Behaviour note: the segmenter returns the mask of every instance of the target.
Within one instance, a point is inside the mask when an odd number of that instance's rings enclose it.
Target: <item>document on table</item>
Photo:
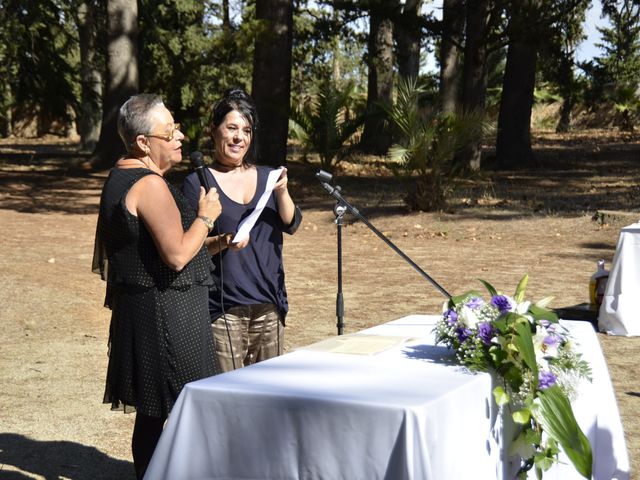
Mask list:
[[[255,224],[262,212],[273,190],[275,184],[282,173],[283,167],[274,170],[269,173],[264,192],[260,198],[253,212],[240,223],[236,234],[232,240],[232,243],[237,243],[249,237],[249,233]]]
[[[407,342],[415,340],[414,338],[408,337],[389,336],[362,334],[348,334],[330,338],[298,349],[303,350],[307,350],[360,355],[373,355],[394,348]]]

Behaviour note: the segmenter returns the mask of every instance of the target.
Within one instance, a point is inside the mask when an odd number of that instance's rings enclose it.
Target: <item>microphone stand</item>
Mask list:
[[[343,216],[347,211],[347,207],[339,201],[334,208],[335,220],[337,228],[337,280],[338,288],[336,300],[336,307],[337,327],[338,335],[342,335],[344,328],[344,304],[342,288],[342,234]]]
[[[342,196],[341,187],[331,185],[332,175],[322,170],[315,175],[328,193],[336,199],[337,203],[333,210],[336,217],[337,233],[338,267],[338,290],[336,302],[336,308],[338,335],[342,335],[344,326],[344,306],[342,288],[342,222],[344,214],[348,211],[355,215],[360,220],[374,233],[421,275],[428,281],[441,293],[449,300],[452,296],[437,282],[392,242],[374,226],[352,205]]]

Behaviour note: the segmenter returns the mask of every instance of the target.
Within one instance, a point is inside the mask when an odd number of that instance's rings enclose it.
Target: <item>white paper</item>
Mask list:
[[[310,345],[298,348],[298,350],[306,350],[326,352],[362,355],[372,355],[386,351],[411,341],[415,341],[417,338],[356,333],[354,334],[346,334],[320,341]]]
[[[282,173],[283,167],[270,172],[267,180],[265,190],[258,202],[254,211],[239,224],[237,232],[232,241],[232,243],[237,243],[249,237],[249,233],[252,228],[261,214],[273,190],[275,184]]]

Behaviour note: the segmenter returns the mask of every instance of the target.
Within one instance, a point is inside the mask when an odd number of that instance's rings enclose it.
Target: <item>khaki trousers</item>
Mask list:
[[[221,369],[224,372],[250,365],[282,354],[283,349],[284,327],[281,322],[280,314],[275,306],[271,304],[252,305],[232,307],[212,323],[213,335]]]

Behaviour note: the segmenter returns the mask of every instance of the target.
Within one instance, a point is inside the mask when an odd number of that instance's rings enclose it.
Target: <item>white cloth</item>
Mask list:
[[[492,384],[490,374],[470,374],[454,364],[451,353],[443,347],[434,345],[432,331],[436,317],[414,315],[366,330],[362,334],[408,337],[419,337],[376,355],[350,355],[302,349],[264,362],[186,385],[175,405],[144,479],[243,479],[277,480],[294,479],[358,480],[503,479],[506,447],[492,401]],[[628,480],[628,459],[617,408],[607,371],[594,331],[588,323],[567,322],[573,324],[593,368],[596,380],[578,410],[579,421],[594,446],[594,480]],[[554,477],[548,471],[544,478],[567,480],[578,477],[568,468]]]
[[[582,382],[577,397],[571,405],[579,425],[591,444],[593,455],[593,480],[628,480],[630,476],[630,467],[622,425],[607,365],[596,334],[591,324],[585,321],[560,321],[568,329],[575,340],[584,360],[590,363],[592,374],[592,383]],[[581,479],[566,456],[561,453],[560,463],[544,474],[544,480],[558,480]],[[532,472],[528,477],[532,479],[536,477]]]
[[[640,222],[625,227],[621,230],[603,300],[599,310],[598,323],[599,330],[614,335],[624,335],[633,336],[640,335],[640,310],[637,303],[640,290]]]
[[[273,170],[269,173],[266,183],[265,190],[257,203],[255,208],[249,216],[248,216],[239,224],[237,232],[232,241],[232,243],[237,243],[249,237],[250,232],[257,220],[260,216],[272,192],[274,187],[283,171],[284,167],[280,167],[279,169]]]

